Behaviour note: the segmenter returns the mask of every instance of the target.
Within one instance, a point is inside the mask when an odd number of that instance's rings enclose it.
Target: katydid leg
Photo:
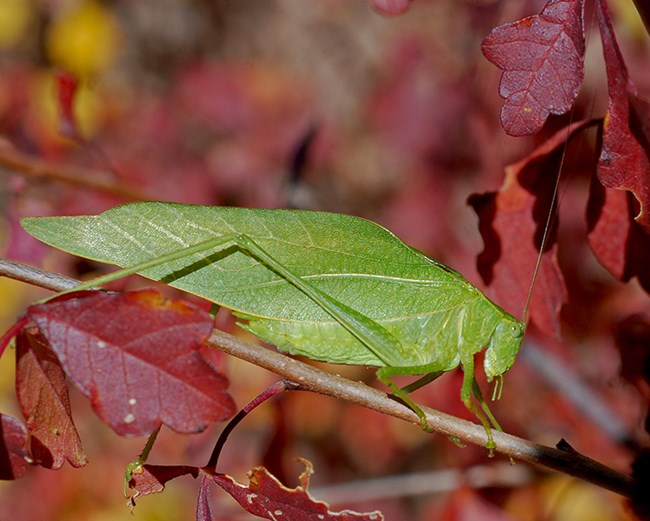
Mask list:
[[[380,380],[392,390],[392,394],[410,408],[414,412],[416,413],[419,418],[422,429],[427,432],[432,432],[432,429],[428,426],[428,422],[425,414],[421,407],[408,396],[408,392],[401,388],[389,378],[396,372],[390,367],[385,367],[377,370],[377,375]]]
[[[408,385],[401,388],[402,391],[409,394],[434,381],[444,373],[443,371],[434,371],[426,374],[412,383]]]
[[[478,419],[485,429],[487,437],[486,447],[491,455],[496,445],[493,439],[491,428],[492,426],[488,418],[481,409],[480,410],[472,400],[473,388],[475,383],[474,362],[474,357],[471,355],[460,360],[463,372],[463,382],[461,390],[461,398],[464,404]],[[493,417],[490,412],[490,417]]]

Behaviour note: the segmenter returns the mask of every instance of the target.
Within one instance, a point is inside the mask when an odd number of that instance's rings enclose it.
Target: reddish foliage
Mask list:
[[[636,276],[646,291],[650,291],[650,237],[645,230],[634,218],[636,206],[630,193],[616,189],[603,187],[595,176],[592,183],[588,211],[589,231],[588,235],[590,247],[600,262],[613,276],[622,281],[627,281]]]
[[[0,447],[0,480],[6,480],[17,479],[23,475],[27,467],[28,452],[26,448],[27,437],[28,437],[26,429],[19,420],[11,416],[0,413]]]
[[[198,475],[199,471],[198,467],[177,465],[143,465],[139,468],[132,472],[132,478],[129,483],[129,487],[135,491],[134,501],[137,497],[152,494],[159,493],[163,491],[167,482],[184,475],[192,475],[195,479]]]
[[[305,469],[300,476],[300,485],[292,489],[285,487],[263,467],[255,467],[249,473],[250,483],[248,487],[240,484],[228,475],[218,474],[213,477],[214,481],[231,495],[247,511],[262,518],[274,520],[283,519],[294,521],[306,521],[316,519],[324,521],[333,520],[352,520],[381,521],[383,517],[380,512],[360,513],[350,511],[334,512],[330,511],[327,504],[313,499],[307,491],[310,476],[312,472],[312,467],[309,461],[302,459]]]
[[[29,328],[21,331],[16,339],[17,362],[16,377],[16,390],[30,435],[31,456],[35,463],[48,468],[57,469],[61,467],[66,459],[75,467],[81,467],[87,463],[87,458],[82,448],[81,441],[71,416],[71,408],[64,372],[58,360],[37,328]]]
[[[500,95],[506,99],[501,112],[501,122],[507,133],[514,136],[520,136],[538,132],[550,114],[562,114],[568,111],[576,97],[583,78],[583,61],[585,49],[583,21],[583,0],[549,0],[540,14],[495,28],[483,41],[482,49],[485,56],[504,71],[500,85]]]
[[[477,259],[478,269],[484,281],[488,286],[488,293],[498,302],[504,303],[512,313],[523,313],[530,288],[529,283],[521,284],[532,279],[540,248],[557,176],[549,173],[557,172],[566,141],[594,121],[587,120],[573,124],[570,128],[561,130],[521,161],[506,167],[504,184],[499,191],[471,197],[470,202],[480,218],[479,227],[486,247]],[[563,278],[557,264],[555,234],[551,231],[540,266],[539,277],[530,303],[529,316],[543,332],[558,337],[560,332],[559,313],[566,296]]]
[[[212,477],[207,475],[202,475],[201,482],[197,500],[196,521],[213,521],[214,519],[209,500],[209,492],[212,481]]]
[[[629,382],[639,387],[640,392],[645,395],[646,402],[650,405],[650,389],[647,384],[650,380],[650,315],[635,314],[627,317],[617,324],[615,335],[615,341],[621,356],[621,376]]]
[[[636,276],[646,291],[650,291],[650,218],[647,209],[650,202],[650,156],[650,135],[647,123],[650,119],[650,108],[646,100],[638,96],[636,87],[630,79],[615,38],[606,4],[598,0],[597,11],[603,46],[608,83],[609,102],[602,133],[602,144],[595,178],[592,184],[589,206],[589,243],[600,262],[619,280],[626,281]]]
[[[647,154],[650,149],[650,106],[647,101],[639,96],[636,87],[630,78],[616,41],[605,1],[598,0],[596,4],[607,74],[609,97],[609,103],[604,125],[601,152],[598,165],[598,178],[605,187],[634,192],[639,206],[635,220],[650,234],[650,159]]]
[[[202,432],[210,423],[230,417],[234,410],[233,399],[226,393],[227,383],[225,376],[214,371],[203,359],[200,353],[201,343],[211,331],[212,320],[209,314],[185,302],[166,300],[156,290],[143,290],[125,293],[88,292],[83,298],[67,298],[29,307],[28,312],[50,344],[67,374],[90,401],[97,414],[119,434],[135,436],[149,434],[162,423],[178,432],[189,433]]]

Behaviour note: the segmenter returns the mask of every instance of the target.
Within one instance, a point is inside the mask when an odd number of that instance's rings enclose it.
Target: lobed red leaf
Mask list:
[[[471,196],[469,202],[479,216],[479,228],[486,248],[477,258],[478,271],[488,287],[486,293],[494,300],[515,313],[523,313],[527,300],[546,222],[546,217],[551,210],[551,201],[557,174],[549,176],[549,172],[557,172],[560,158],[567,140],[589,125],[595,124],[593,120],[584,120],[559,131],[524,159],[506,167],[505,179],[500,191]],[[537,281],[533,292],[528,315],[543,332],[556,337],[560,335],[559,313],[566,296],[564,281],[557,262],[555,236],[551,232],[541,263]]]
[[[584,76],[583,64],[585,48],[583,20],[584,0],[550,0],[539,14],[497,27],[482,42],[482,51],[486,58],[503,70],[500,85],[500,95],[506,100],[501,110],[501,124],[508,134],[515,136],[533,134],[540,130],[550,114],[561,114],[567,112],[577,95]]]
[[[602,145],[597,171],[598,178],[605,188],[632,191],[639,205],[634,219],[650,237],[650,103],[638,95],[637,88],[630,78],[615,37],[607,6],[604,0],[597,0],[596,5],[605,61],[609,96],[608,108],[603,128]]]
[[[184,475],[192,475],[195,479],[199,473],[199,469],[193,466],[171,465],[142,465],[139,470],[133,471],[131,479],[128,486],[135,491],[133,500],[140,496],[158,493],[163,491],[167,482]]]
[[[626,281],[636,276],[644,289],[650,293],[650,237],[634,218],[635,208],[634,199],[630,192],[605,187],[601,185],[598,179],[594,176],[591,185],[587,216],[588,224],[588,237],[589,245],[599,261],[617,280]]]
[[[0,413],[0,480],[11,480],[20,478],[25,472],[28,464],[29,455],[26,446],[28,435],[26,430],[22,423],[16,418],[5,414]]]
[[[226,377],[212,368],[200,355],[200,346],[212,329],[212,319],[208,313],[183,301],[167,300],[157,291],[151,289],[123,293],[107,292],[86,292],[85,297],[72,298],[31,306],[27,312],[50,343],[66,373],[85,396],[89,398],[96,413],[121,436],[142,436],[153,432],[161,423],[180,433],[200,433],[212,422],[226,419],[234,413],[234,402],[226,390],[228,383]]]
[[[34,462],[47,468],[59,469],[67,459],[73,467],[81,467],[87,463],[87,458],[83,450],[80,438],[72,418],[68,390],[65,379],[65,374],[58,360],[37,328],[33,327],[22,330],[16,337],[16,390],[18,399],[27,422],[27,427],[30,434],[29,444]]]
[[[226,491],[248,512],[262,518],[273,520],[282,519],[290,521],[307,521],[315,519],[322,521],[341,521],[354,520],[377,521],[383,520],[383,516],[380,512],[360,513],[351,511],[331,512],[327,504],[313,499],[307,491],[312,470],[311,463],[306,460],[299,460],[305,465],[305,469],[300,476],[300,485],[292,489],[285,487],[263,467],[255,467],[249,473],[249,486],[247,487],[235,481],[232,477],[222,474],[213,475],[214,481]]]

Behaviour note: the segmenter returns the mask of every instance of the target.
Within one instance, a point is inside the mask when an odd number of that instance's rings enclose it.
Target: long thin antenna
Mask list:
[[[550,206],[540,246],[540,250],[536,262],[530,286],[525,305],[523,319],[523,323],[527,324],[527,317],[534,289],[535,283],[540,271],[542,259],[549,237],[551,227],[554,219],[557,215],[555,208],[559,190],[560,178],[563,170],[564,162],[569,141],[570,126],[573,120],[573,107],[572,109],[570,119],[567,131],[567,138],[565,142],[559,167],[552,194]]]

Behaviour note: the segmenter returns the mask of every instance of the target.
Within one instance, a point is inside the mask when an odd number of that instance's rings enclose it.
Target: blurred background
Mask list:
[[[468,195],[499,189],[505,165],[520,159],[568,120],[552,117],[542,133],[530,138],[508,138],[499,125],[498,71],[480,53],[480,42],[494,26],[540,12],[544,0],[414,0],[406,13],[389,18],[377,6],[360,0],[105,0],[0,0],[0,244],[4,256],[80,278],[102,268],[47,249],[21,232],[17,219],[29,215],[93,214],[135,199],[253,207],[295,207],[350,213],[377,221],[417,248],[460,271],[480,288],[474,260],[483,247],[474,213],[466,203]],[[448,440],[390,418],[315,395],[291,393],[261,407],[238,428],[226,446],[219,469],[244,482],[247,469],[262,462],[291,487],[302,469],[293,459],[301,455],[314,462],[313,494],[330,502],[333,509],[382,510],[388,520],[628,520],[620,497],[566,477],[487,458],[487,450],[474,447],[458,448]],[[544,350],[553,354],[549,375],[568,369],[567,379],[585,383],[588,396],[601,406],[600,423],[544,375],[543,363],[527,357],[508,374],[503,399],[492,407],[507,432],[552,446],[563,436],[580,452],[627,472],[635,444],[644,440],[643,425],[648,389],[629,356],[623,379],[615,325],[623,317],[649,314],[647,299],[634,282],[622,287],[595,264],[584,242],[584,195],[593,144],[585,141],[568,162],[573,177],[563,195],[562,234],[572,245],[564,259],[571,299],[564,312],[565,342],[545,340]],[[0,482],[0,520],[192,519],[198,485],[189,477],[170,482],[165,493],[140,500],[132,518],[122,495],[122,468],[138,455],[145,441],[121,439],[95,418],[86,400],[73,391],[74,416],[91,463],[86,468],[51,471],[35,468],[17,482]],[[611,0],[617,33],[628,66],[641,92],[649,91],[648,37],[630,0]],[[164,431],[151,456],[151,463],[204,464],[221,426],[188,438]],[[589,36],[585,83],[572,118],[603,115],[607,99],[598,38]],[[462,375],[453,372],[418,392],[417,401],[469,419],[458,397]],[[241,406],[278,377],[236,360],[227,360],[233,395]],[[24,284],[1,278],[0,325],[7,328],[32,300],[45,294]],[[21,417],[14,395],[13,350],[0,359],[0,411]],[[215,491],[213,503],[218,519],[249,519],[229,497]],[[323,366],[350,378],[374,384],[374,371],[361,367]],[[650,332],[642,328],[634,338],[643,357]],[[231,318],[220,315],[221,327],[234,332]],[[586,26],[592,33],[593,15],[587,11]]]

